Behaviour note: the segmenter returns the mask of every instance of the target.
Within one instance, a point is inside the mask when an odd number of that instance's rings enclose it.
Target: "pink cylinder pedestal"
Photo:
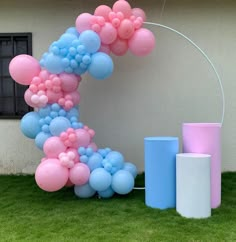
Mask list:
[[[221,123],[184,123],[182,128],[183,142],[183,153],[198,153],[207,154],[211,155],[211,207],[216,208],[220,205],[221,201]]]

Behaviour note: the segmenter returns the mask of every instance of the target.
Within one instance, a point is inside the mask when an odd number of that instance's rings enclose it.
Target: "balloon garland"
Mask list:
[[[146,18],[143,10],[139,8],[132,8],[128,2],[123,0],[117,0],[111,8],[105,5],[98,6],[95,10],[93,15],[89,13],[83,13],[78,16],[75,23],[75,27],[68,28],[59,39],[51,44],[47,52],[43,54],[40,61],[28,55],[19,55],[12,59],[9,66],[10,75],[17,83],[29,86],[25,93],[24,97],[27,104],[36,110],[29,112],[22,118],[20,126],[24,136],[34,140],[37,147],[43,151],[45,155],[35,172],[35,180],[39,187],[45,191],[52,192],[59,190],[65,186],[74,186],[75,195],[82,198],[92,197],[96,192],[100,197],[107,198],[111,197],[116,193],[124,195],[129,193],[134,187],[134,180],[137,174],[137,169],[134,164],[126,161],[122,154],[109,148],[99,149],[93,141],[96,132],[87,126],[80,122],[78,107],[80,96],[78,89],[81,79],[81,75],[87,72],[96,79],[102,80],[111,76],[114,66],[110,53],[119,56],[125,55],[129,51],[136,56],[144,56],[149,54],[155,46],[155,38],[152,32],[142,27]]]

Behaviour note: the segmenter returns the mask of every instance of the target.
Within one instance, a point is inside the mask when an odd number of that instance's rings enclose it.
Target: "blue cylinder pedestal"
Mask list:
[[[179,142],[177,137],[148,137],[144,139],[145,166],[145,202],[147,206],[154,208],[165,209],[170,208],[174,208],[176,205],[176,155],[179,150]]]

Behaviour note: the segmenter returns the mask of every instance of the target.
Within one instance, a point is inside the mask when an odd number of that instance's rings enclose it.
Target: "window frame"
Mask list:
[[[32,57],[32,32],[18,32],[12,33],[8,32],[10,33],[0,33],[0,38],[3,37],[10,37],[12,42],[14,41],[14,38],[19,37],[26,37],[27,39],[27,53],[24,54],[31,55]],[[11,115],[0,115],[0,120],[4,120],[8,119],[13,120],[18,120],[22,118],[24,116],[22,115],[13,114]],[[17,98],[16,95],[16,90],[14,87],[13,96],[12,98]],[[26,104],[28,107],[28,111],[33,111],[33,108]],[[8,56],[13,58],[19,54],[15,55],[13,51],[13,56]],[[15,110],[16,112],[16,108],[14,108]],[[23,96],[22,98],[24,98]],[[13,45],[14,47],[14,44]]]

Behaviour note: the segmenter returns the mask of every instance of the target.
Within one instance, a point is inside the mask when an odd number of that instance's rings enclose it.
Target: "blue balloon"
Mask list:
[[[117,193],[123,195],[127,194],[132,191],[132,190],[134,186],[134,178],[132,174],[128,171],[124,170],[119,170],[113,175],[112,180],[112,189]]]
[[[40,107],[38,112],[40,116],[43,117],[49,116],[49,115],[51,111],[50,105],[48,105],[46,106],[41,108]]]
[[[112,152],[109,152],[105,159],[108,162],[106,163],[110,163],[112,167],[111,172],[111,174],[113,174],[119,170],[123,168],[124,164],[124,159],[123,155],[119,152],[115,151],[110,151]]]
[[[110,186],[109,188],[104,191],[99,191],[98,194],[101,198],[109,198],[113,196],[115,192],[114,191]]]
[[[51,53],[49,54],[48,54],[44,61],[44,65],[46,69],[50,72],[54,74],[58,74],[63,72],[64,70],[63,62],[62,61],[61,57],[55,55]]]
[[[91,156],[89,158],[87,164],[90,169],[90,171],[92,171],[103,166],[102,165],[103,158],[100,154],[96,152],[97,153],[95,153]]]
[[[58,44],[59,48],[65,48],[65,47],[69,48],[71,45],[73,40],[77,39],[77,36],[73,34],[69,33],[64,33],[64,35],[63,33],[58,41]]]
[[[61,133],[61,132],[65,131],[69,128],[71,127],[71,123],[70,122],[67,118],[60,116],[61,117],[57,117],[52,120],[49,127],[51,134],[55,136],[59,136]]]
[[[86,52],[90,53],[94,53],[98,51],[101,45],[101,40],[98,34],[95,32],[91,30],[86,30],[81,33],[79,39],[80,43],[85,47]]]
[[[74,191],[76,196],[82,198],[89,198],[95,195],[96,191],[88,184],[90,183],[86,183],[86,184],[79,186],[80,185],[75,185],[74,187]]]
[[[67,29],[66,32],[67,33],[74,35],[78,37],[79,37],[79,33],[75,27],[71,27]]]
[[[73,108],[71,109],[67,112],[66,118],[67,117],[69,119],[73,118],[71,117],[76,117],[78,121],[79,117],[79,108]]]
[[[21,120],[20,127],[22,132],[25,136],[29,138],[34,139],[41,130],[40,123],[39,125],[40,116],[35,112],[30,112],[25,115],[24,116]]]
[[[99,80],[102,80],[107,78],[111,76],[114,67],[113,62],[110,56],[106,54],[101,52],[96,52],[98,53],[93,54],[91,58],[91,63],[88,68],[88,71],[91,76]]]
[[[138,173],[137,168],[133,163],[129,162],[125,162],[124,165],[123,170],[129,171],[133,176],[135,179]]]
[[[51,137],[51,134],[49,133],[41,132],[36,136],[35,141],[35,143],[38,148],[42,150],[43,150],[43,146],[46,140]]]
[[[92,188],[97,191],[104,191],[109,188],[110,184],[111,186],[112,179],[111,174],[108,172],[103,168],[98,168],[94,170],[93,170],[91,174],[90,173],[89,183]]]

